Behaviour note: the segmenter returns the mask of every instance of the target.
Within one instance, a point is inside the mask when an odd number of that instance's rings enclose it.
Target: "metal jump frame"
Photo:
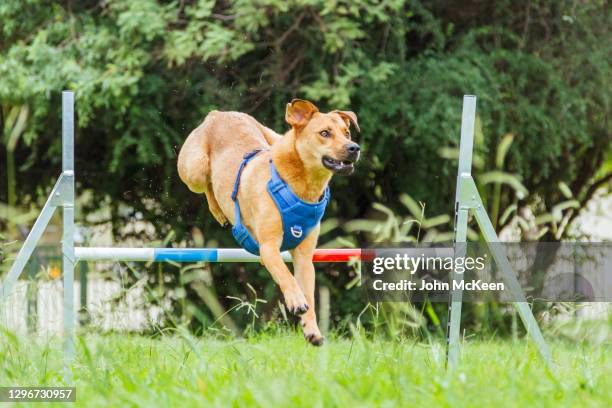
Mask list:
[[[0,294],[0,305],[6,301],[56,209],[62,207],[63,229],[61,245],[62,249],[64,350],[65,363],[68,368],[75,354],[74,266],[79,260],[90,261],[104,260],[108,261],[199,262],[258,262],[259,258],[242,249],[224,248],[116,248],[74,247],[74,230],[75,184],[74,161],[74,92],[65,90],[62,94],[62,171],[42,210],[19,252],[1,287]],[[514,304],[527,331],[531,337],[548,367],[553,370],[554,363],[550,352],[506,256],[500,245],[491,245],[499,240],[485,209],[471,173],[476,103],[476,96],[466,95],[463,99],[463,105],[459,160],[455,202],[455,243],[466,243],[468,216],[472,212],[499,268],[506,285],[512,291],[514,298],[520,300]],[[447,334],[447,367],[452,369],[458,366],[460,346],[460,324],[462,300],[462,290],[453,290],[451,294]],[[365,249],[317,249],[312,260],[316,262],[346,262],[352,259],[365,259]],[[465,245],[455,245],[455,256],[464,256]],[[462,274],[453,273],[453,279],[459,281],[463,278]],[[283,252],[283,260],[290,261],[291,257],[288,252]],[[373,250],[368,250],[369,257]]]

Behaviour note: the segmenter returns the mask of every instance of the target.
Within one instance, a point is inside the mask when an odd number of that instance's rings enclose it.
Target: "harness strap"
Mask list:
[[[291,193],[286,187],[286,185],[280,177],[272,161],[271,158],[269,162],[271,174],[271,179],[268,185],[269,191],[274,194],[276,194],[276,198],[281,198],[285,203],[279,207],[279,210],[283,208],[288,208],[296,202],[295,197]]]
[[[235,221],[234,225],[240,225],[241,223],[240,209],[237,197],[238,192],[241,178],[241,174],[244,168],[248,163],[248,162],[264,149],[256,149],[245,154],[238,170],[233,190],[231,197],[234,202],[235,210]]]
[[[299,201],[291,190],[287,186],[287,185],[280,176],[277,171],[271,158],[269,162],[270,166],[271,176],[271,180],[268,185],[269,191],[272,193],[276,193],[276,197],[282,198],[285,202],[287,208]],[[330,192],[329,186],[327,186],[322,196],[320,197],[319,202],[329,199]],[[316,211],[314,208],[312,216],[316,216]]]

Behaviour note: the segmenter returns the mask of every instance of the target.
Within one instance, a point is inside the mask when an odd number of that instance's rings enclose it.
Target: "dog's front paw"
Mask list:
[[[289,312],[295,315],[301,315],[307,312],[309,308],[309,306],[301,290],[297,289],[290,292],[290,293],[284,293],[285,303]]]
[[[309,322],[302,320],[302,326],[303,332],[305,339],[315,346],[320,346],[324,344],[325,339],[322,335],[316,323]]]
[[[323,345],[325,340],[325,337],[319,334],[318,335],[313,333],[313,334],[305,335],[306,340],[310,342],[313,346],[317,346],[318,347]]]

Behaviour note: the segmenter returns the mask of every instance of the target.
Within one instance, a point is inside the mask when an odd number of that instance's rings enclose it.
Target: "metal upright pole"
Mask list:
[[[74,191],[73,128],[73,93],[66,91],[63,96],[63,169],[39,215],[26,238],[0,288],[0,306],[6,301],[36,247],[55,211],[59,206],[74,208]],[[68,238],[64,254],[73,254],[72,239]],[[64,212],[64,219],[73,220],[70,209],[68,213]],[[72,230],[72,224],[68,222],[67,226]],[[69,269],[64,263],[64,269]],[[74,259],[73,255],[69,259]]]
[[[63,91],[62,96],[62,171],[48,198],[30,232],[26,238],[16,258],[0,288],[0,307],[6,301],[29,259],[55,211],[59,207],[63,208],[62,261],[64,285],[64,352],[66,368],[74,356],[74,336],[75,320],[74,297],[74,244],[73,240],[74,228],[74,96],[72,91]],[[69,373],[66,378],[70,379]]]
[[[476,104],[476,96],[464,96],[459,161],[455,205],[455,257],[462,257],[466,255],[466,240],[469,211],[473,211],[480,229],[493,256],[495,263],[499,268],[503,279],[513,297],[514,305],[517,309],[529,335],[531,336],[548,367],[554,371],[555,365],[550,352],[539,327],[524,296],[523,292],[497,236],[494,228],[487,214],[471,173]],[[449,309],[449,319],[447,335],[447,365],[449,369],[455,368],[459,360],[460,338],[460,325],[462,301],[462,290],[453,285],[451,292],[451,301]],[[460,283],[463,279],[463,274],[453,272],[452,281]]]
[[[70,91],[63,91],[62,97],[62,174],[66,181],[64,192],[63,215],[62,259],[64,294],[63,302],[64,306],[63,320],[64,328],[64,355],[66,368],[74,357],[75,351],[74,339],[75,321],[74,292],[74,265],[75,261],[74,252],[74,201],[75,197],[74,186],[74,93]]]
[[[471,95],[464,95],[463,104],[459,158],[457,182],[456,184],[454,241],[455,245],[455,258],[464,257],[466,249],[467,229],[469,209],[462,206],[461,193],[462,185],[461,178],[471,177],[473,143],[475,122],[476,104],[476,97]],[[462,289],[454,289],[453,281],[461,281],[464,276],[453,271],[451,285],[451,294],[447,332],[447,365],[451,370],[457,365],[459,358],[460,330],[462,301]]]

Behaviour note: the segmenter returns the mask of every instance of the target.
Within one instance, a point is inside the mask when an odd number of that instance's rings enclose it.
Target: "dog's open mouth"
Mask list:
[[[323,166],[335,173],[342,175],[348,175],[352,173],[354,169],[354,162],[349,160],[337,160],[328,156],[323,156],[322,161]]]

